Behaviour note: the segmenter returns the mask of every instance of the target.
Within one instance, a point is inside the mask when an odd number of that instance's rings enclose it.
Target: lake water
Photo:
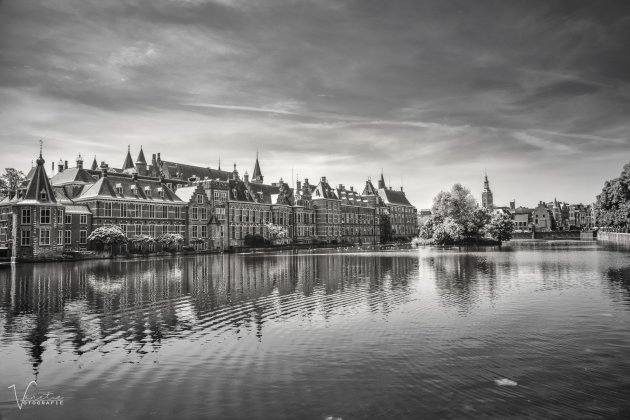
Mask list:
[[[145,260],[36,264],[0,268],[0,418],[130,418],[298,419],[501,418],[630,418],[630,253],[625,249],[591,242],[523,243],[471,251],[430,248],[373,252],[334,250],[237,255],[214,255]],[[63,406],[17,406],[12,384],[20,398],[31,380],[37,380],[38,390],[63,397]]]

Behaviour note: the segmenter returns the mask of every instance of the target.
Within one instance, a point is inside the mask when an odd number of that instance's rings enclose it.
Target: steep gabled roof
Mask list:
[[[366,185],[363,190],[362,195],[366,196],[367,195],[378,195],[378,191],[377,190],[369,179],[366,181]]]
[[[251,193],[247,186],[242,180],[236,179],[229,179],[229,188],[228,195],[230,200],[234,201],[238,201],[255,202],[255,197]]]
[[[259,163],[258,157],[257,155],[254,170],[252,175],[252,179],[256,180],[262,178],[262,175]]]
[[[180,179],[187,180],[193,176],[199,179],[218,179],[222,181],[226,181],[231,178],[231,172],[223,171],[206,167],[197,166],[167,161],[161,161],[161,169],[166,178],[175,179],[179,178]]]
[[[324,176],[322,178],[315,188],[313,188],[313,199],[321,198],[334,199],[339,199],[336,195],[335,191],[328,183]]]
[[[249,183],[248,186],[251,194],[256,197],[258,201],[268,204],[274,204],[272,196],[279,194],[279,187],[277,186],[263,184],[253,183]]]
[[[203,192],[203,188],[199,185],[194,185],[196,186],[180,187],[177,189],[176,194],[182,201],[189,204],[194,197],[199,188],[201,188],[200,192],[204,193]]]
[[[131,176],[123,174],[109,174],[102,177],[95,183],[85,189],[75,201],[83,201],[96,198],[145,201],[146,202],[181,202],[182,200],[171,190],[167,186],[156,179],[139,178],[135,179]],[[160,190],[164,193],[163,198],[160,194]],[[117,193],[117,187],[119,187],[121,192]],[[146,193],[150,191],[150,196]]]
[[[44,166],[45,161],[40,152],[40,157],[36,160],[37,164],[27,187],[26,192],[21,202],[46,203],[57,203],[54,192],[47,175]]]
[[[35,166],[31,168],[27,174],[25,179],[26,181],[30,181],[32,179],[36,169],[36,166]]]
[[[397,191],[384,188],[386,189],[379,189],[379,194],[385,203],[388,204],[408,206],[413,206],[406,197],[405,193],[402,191]]]
[[[133,169],[135,168],[130,152],[130,148],[128,148],[128,152],[125,159],[122,169],[123,171],[126,170]]]
[[[136,161],[136,163],[142,164],[146,164],[147,163],[145,157],[144,153],[143,152],[142,146],[141,145],[141,149],[139,153],[138,157]]]
[[[367,202],[357,191],[351,190],[344,188],[337,188],[337,194],[343,205],[344,204],[356,206],[367,206]]]
[[[60,172],[53,176],[50,183],[54,186],[58,186],[70,184],[82,185],[94,183],[96,180],[91,176],[87,170],[80,168],[70,168]]]

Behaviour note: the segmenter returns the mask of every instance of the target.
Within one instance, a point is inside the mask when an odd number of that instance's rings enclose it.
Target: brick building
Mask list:
[[[341,228],[342,242],[363,244],[380,242],[380,232],[376,224],[377,216],[376,207],[369,204],[368,200],[360,195],[352,186],[348,190],[344,185],[340,184],[336,191],[341,203]]]
[[[311,195],[312,205],[315,212],[316,225],[315,236],[320,242],[329,243],[337,243],[342,240],[340,227],[341,223],[341,201],[337,196],[335,191],[329,184],[326,177],[321,177],[320,181],[317,185],[311,186]]]
[[[40,154],[36,162],[36,166],[29,172],[26,182],[11,196],[6,197],[0,204],[2,235],[0,239],[5,247],[10,245],[12,261],[45,259],[59,256],[63,251],[64,227],[64,206],[58,202],[44,167],[45,162],[40,149]]]

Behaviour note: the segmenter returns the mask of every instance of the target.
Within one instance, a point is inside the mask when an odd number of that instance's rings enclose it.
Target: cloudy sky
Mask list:
[[[513,199],[524,206],[556,198],[571,202],[591,202],[606,179],[616,176],[630,157],[630,1],[568,1],[277,0],[0,0],[0,167],[29,169],[43,137],[47,170],[52,160],[66,159],[73,162],[77,153],[121,167],[129,143],[135,158],[141,144],[148,156],[159,151],[164,159],[216,167],[220,157],[223,170],[235,163],[240,172],[252,171],[257,148],[266,180],[291,179],[291,171],[312,180],[326,174],[331,182],[362,188],[367,177],[378,178],[382,167],[393,188],[403,185],[412,202],[421,208],[430,207],[433,195],[459,181],[470,188],[479,199],[486,168],[498,205]]]

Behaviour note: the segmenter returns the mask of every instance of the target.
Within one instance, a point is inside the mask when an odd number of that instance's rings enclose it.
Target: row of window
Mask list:
[[[194,220],[208,220],[208,209],[205,207],[197,208],[199,207],[192,207],[191,210],[191,219]]]
[[[72,245],[72,231],[60,229],[57,232],[56,245]],[[51,245],[51,229],[39,229],[39,245],[44,246]],[[20,237],[20,246],[30,246],[32,242],[32,235],[30,229],[22,229]],[[85,245],[87,242],[87,230],[79,230],[79,244]]]
[[[165,233],[185,234],[185,226],[181,225],[166,225],[144,224],[122,224],[118,225],[126,236],[138,236],[143,234],[148,235],[155,238]]]
[[[21,211],[21,225],[30,225],[37,216],[33,213],[37,213],[34,209],[28,208],[23,208]],[[51,224],[53,212],[51,208],[43,207],[39,209],[39,224]],[[57,209],[56,214],[56,224],[72,224],[72,214],[66,214],[64,219],[64,211],[60,209]],[[80,224],[87,225],[88,221],[87,214],[80,214]]]
[[[191,238],[207,238],[208,234],[207,225],[200,225],[202,226],[197,225],[193,225],[192,228]]]
[[[168,219],[170,215],[174,215],[174,219],[182,219],[182,206],[166,206],[149,204],[145,204],[143,210],[143,204],[135,203],[119,203],[105,202],[103,205],[103,217],[113,217],[114,211],[116,212],[118,217],[140,218],[145,217],[150,218],[154,218],[158,217],[164,219]]]

